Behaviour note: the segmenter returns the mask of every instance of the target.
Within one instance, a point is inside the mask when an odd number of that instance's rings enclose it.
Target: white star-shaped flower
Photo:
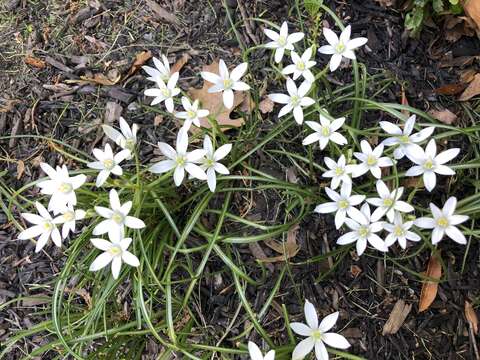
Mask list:
[[[371,146],[366,140],[362,140],[360,144],[362,152],[354,152],[354,155],[361,163],[352,167],[352,177],[358,177],[370,171],[375,178],[380,179],[381,177],[381,167],[386,167],[394,165],[392,161],[389,157],[382,157],[384,147],[383,144],[380,144],[372,150]]]
[[[40,202],[35,202],[35,205],[39,214],[23,213],[21,215],[25,220],[35,225],[22,231],[18,236],[18,240],[26,240],[36,238],[38,237],[36,244],[35,252],[37,253],[41,251],[51,237],[53,242],[57,247],[61,247],[62,239],[59,231],[54,222],[54,220],[45,207]]]
[[[148,66],[142,66],[143,70],[150,76],[146,79],[158,83],[160,80],[167,83],[171,75],[171,72],[169,62],[165,55],[161,54],[162,61],[155,57],[152,59],[154,63],[155,68]]]
[[[56,217],[53,221],[54,224],[62,224],[62,235],[63,239],[66,239],[70,232],[74,233],[76,228],[76,222],[85,218],[86,213],[84,210],[78,209],[75,210],[72,205],[68,204],[61,212],[61,216]]]
[[[437,156],[437,147],[434,139],[430,139],[424,151],[419,145],[410,145],[415,147],[409,153],[409,157],[416,165],[412,167],[406,172],[405,176],[418,176],[423,174],[423,180],[425,187],[428,191],[432,191],[436,185],[436,174],[445,175],[454,175],[456,172],[444,164],[455,158],[460,152],[460,148],[452,148],[440,153]]]
[[[261,351],[257,345],[251,341],[248,342],[248,347],[249,353],[251,360],[274,360],[275,358],[275,350],[271,350],[265,354],[265,356],[264,357]]]
[[[311,68],[316,65],[316,62],[311,60],[313,51],[313,47],[310,47],[300,56],[294,51],[291,52],[291,56],[293,64],[287,66],[281,71],[285,75],[293,74],[293,80],[297,80],[301,76],[303,76],[305,80],[311,83],[315,82],[315,78],[313,74],[310,69]]]
[[[390,192],[386,184],[381,180],[376,181],[376,187],[379,197],[373,198],[367,198],[366,201],[377,208],[375,210],[372,215],[373,222],[378,220],[385,215],[391,223],[394,219],[395,211],[404,212],[406,213],[414,211],[413,206],[403,201],[399,200],[403,194],[404,188],[400,187]]]
[[[406,155],[408,156],[412,148],[412,144],[420,143],[432,135],[434,131],[435,127],[428,127],[414,134],[412,134],[417,116],[413,115],[406,120],[403,130],[397,125],[386,121],[382,121],[379,123],[382,129],[387,133],[393,136],[381,141],[386,146],[399,146],[394,151],[394,159],[401,159]]]
[[[318,51],[323,54],[332,55],[329,65],[331,73],[339,67],[343,57],[354,60],[356,58],[354,50],[362,46],[367,43],[368,39],[363,37],[359,37],[354,39],[350,39],[351,35],[351,27],[349,24],[341,33],[340,38],[331,30],[327,28],[323,28],[323,33],[329,45],[321,46]]]
[[[305,138],[302,143],[304,145],[308,145],[318,141],[322,151],[326,147],[329,141],[331,141],[339,145],[344,145],[348,143],[347,139],[343,135],[336,131],[342,127],[345,121],[345,117],[343,117],[336,119],[331,122],[328,118],[320,114],[320,123],[311,121],[306,121],[306,123],[314,132]]]
[[[450,197],[444,204],[443,209],[439,209],[435,204],[430,203],[430,207],[433,218],[426,217],[422,217],[415,220],[415,225],[421,228],[429,229],[433,229],[432,234],[432,244],[435,245],[439,243],[443,238],[445,234],[454,241],[460,244],[465,245],[467,242],[464,235],[456,226],[468,220],[469,216],[455,214],[457,199],[454,197]]]
[[[393,223],[383,223],[384,229],[390,233],[386,236],[385,241],[386,246],[389,247],[396,242],[404,249],[406,249],[407,240],[417,242],[421,240],[421,237],[417,234],[410,230],[414,223],[413,221],[403,222],[401,213],[396,212],[394,218]]]
[[[324,318],[319,325],[317,313],[313,304],[306,300],[305,302],[304,309],[306,324],[297,322],[293,322],[289,325],[293,331],[299,335],[306,337],[306,338],[296,345],[292,355],[292,360],[299,360],[303,359],[314,349],[315,349],[316,360],[328,360],[329,356],[325,344],[331,347],[341,349],[346,349],[351,346],[344,336],[329,331],[335,326],[339,316],[339,312],[332,313]]]
[[[119,123],[121,132],[109,125],[102,125],[102,128],[107,137],[109,138],[119,146],[123,149],[130,150],[130,156],[125,159],[131,159],[131,153],[133,153],[137,142],[137,134],[138,128],[137,124],[132,124],[131,128],[123,117],[119,117]]]
[[[176,87],[179,76],[179,72],[174,72],[176,73],[172,74],[167,83],[160,79],[159,78],[157,82],[158,88],[149,88],[144,91],[145,96],[154,97],[153,101],[151,102],[151,106],[164,102],[166,108],[168,112],[173,113],[174,111],[174,102],[173,98],[180,93],[180,88]]]
[[[185,171],[189,173],[191,176],[200,180],[207,180],[207,176],[204,170],[197,165],[205,155],[205,150],[199,149],[187,152],[188,144],[188,134],[186,129],[182,128],[178,132],[176,144],[176,149],[174,149],[168,144],[160,141],[158,144],[160,150],[167,160],[163,160],[151,166],[149,170],[150,171],[157,174],[167,172],[174,169],[173,177],[176,186],[180,186],[185,176]]]
[[[123,173],[123,171],[119,164],[131,155],[129,150],[123,150],[118,153],[114,155],[110,145],[106,143],[104,151],[97,148],[93,149],[93,153],[98,161],[88,163],[87,166],[92,169],[101,170],[97,176],[96,181],[96,186],[99,187],[103,185],[110,175],[110,172],[120,177]]]
[[[280,63],[283,57],[285,50],[289,50],[290,51],[294,50],[293,44],[303,39],[305,34],[301,32],[296,32],[288,35],[288,25],[286,21],[282,23],[279,33],[269,29],[264,29],[265,35],[272,41],[264,45],[271,49],[275,49],[275,62]]]
[[[209,116],[209,111],[205,109],[199,109],[199,99],[195,100],[192,104],[188,98],[184,96],[181,99],[184,111],[175,113],[176,118],[185,119],[184,123],[183,127],[184,127],[188,130],[193,122],[196,127],[201,127],[200,119]]]
[[[226,157],[232,149],[232,144],[225,144],[221,146],[215,151],[210,137],[207,134],[204,139],[203,148],[205,151],[205,155],[201,162],[200,168],[206,172],[208,185],[211,192],[214,192],[216,188],[216,172],[225,175],[229,175],[229,170],[222,164],[219,161]]]
[[[37,186],[41,188],[41,194],[51,195],[48,206],[48,210],[53,212],[55,215],[59,213],[62,208],[69,204],[75,206],[77,202],[75,191],[84,184],[86,180],[86,176],[82,174],[71,177],[69,176],[69,172],[65,164],[61,167],[57,166],[55,171],[48,163],[41,163],[40,166],[44,172],[48,175],[49,179],[38,183]]]
[[[267,96],[274,102],[282,104],[285,104],[280,111],[278,115],[278,119],[289,113],[293,110],[294,119],[298,124],[302,124],[304,119],[303,110],[304,107],[308,107],[314,104],[316,102],[311,98],[305,96],[309,91],[311,87],[311,82],[305,81],[297,88],[296,84],[291,78],[287,78],[286,83],[288,94],[289,95],[278,93],[271,94]]]
[[[248,63],[241,63],[230,72],[229,71],[224,61],[220,59],[219,64],[219,75],[209,72],[200,72],[203,79],[213,84],[214,86],[209,88],[207,92],[212,93],[223,92],[223,103],[226,108],[231,109],[234,103],[234,91],[248,91],[251,86],[240,80],[248,69]]]
[[[118,279],[123,261],[124,262],[133,267],[138,267],[140,263],[137,257],[127,250],[133,239],[121,237],[111,241],[98,238],[94,238],[90,239],[91,243],[98,249],[104,251],[91,263],[89,270],[95,272],[105,267],[111,263],[111,271],[114,279]]]
[[[328,213],[335,212],[335,223],[337,230],[341,227],[345,221],[347,214],[352,218],[362,217],[361,211],[354,207],[364,201],[365,197],[364,195],[351,195],[352,187],[351,182],[345,182],[341,185],[340,194],[327,187],[325,189],[328,196],[332,201],[318,205],[314,211],[318,213]]]
[[[346,217],[345,222],[350,231],[338,238],[336,243],[340,245],[344,245],[356,242],[356,250],[359,257],[364,253],[368,243],[378,250],[384,252],[388,251],[388,248],[385,243],[376,233],[381,231],[383,228],[383,222],[372,221],[370,209],[368,203],[362,204],[360,216],[354,218],[355,220]]]
[[[140,229],[145,227],[145,223],[141,220],[135,217],[128,215],[132,207],[132,201],[128,201],[122,205],[117,192],[115,189],[110,189],[109,196],[110,208],[107,208],[99,206],[95,206],[95,210],[99,216],[106,218],[94,227],[92,234],[95,235],[99,235],[108,233],[110,239],[112,240],[122,238],[125,232],[124,227],[135,229]]]
[[[350,165],[346,165],[346,157],[342,154],[336,163],[333,159],[325,156],[324,161],[325,163],[329,169],[329,170],[323,173],[322,176],[327,178],[331,178],[331,184],[330,188],[334,190],[343,182],[352,183],[350,175],[352,169]]]

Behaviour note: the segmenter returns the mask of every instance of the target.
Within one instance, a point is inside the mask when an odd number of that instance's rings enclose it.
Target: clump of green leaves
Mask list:
[[[414,0],[413,7],[409,13],[407,13],[405,20],[405,25],[408,30],[410,30],[412,36],[417,36],[422,30],[424,22],[429,15],[438,16],[436,15],[456,14],[460,14],[464,11],[458,0]]]

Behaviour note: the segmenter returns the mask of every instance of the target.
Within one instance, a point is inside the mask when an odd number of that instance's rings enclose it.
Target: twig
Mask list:
[[[254,35],[253,30],[250,22],[248,19],[248,15],[244,5],[241,0],[238,0],[237,3],[242,17],[245,25],[245,28],[246,32],[255,44],[255,45],[259,45],[259,41],[255,34]]]

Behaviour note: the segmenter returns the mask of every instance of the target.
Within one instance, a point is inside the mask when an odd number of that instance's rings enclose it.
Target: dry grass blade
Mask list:
[[[392,311],[388,319],[383,328],[382,335],[395,334],[400,329],[411,310],[412,306],[411,304],[406,304],[404,300],[401,299],[396,302]]]
[[[420,296],[419,307],[419,312],[422,312],[428,309],[431,305],[436,297],[438,289],[438,281],[430,281],[428,280],[423,283],[421,292]],[[433,279],[440,280],[442,273],[442,269],[441,264],[439,258],[440,254],[432,254],[428,264],[427,269],[425,276]]]
[[[478,319],[477,315],[470,302],[466,301],[465,300],[464,310],[466,319],[471,325],[473,329],[474,334],[477,335],[478,333]]]

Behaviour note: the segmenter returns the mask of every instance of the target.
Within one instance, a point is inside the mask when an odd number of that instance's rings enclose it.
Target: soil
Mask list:
[[[128,71],[136,55],[145,50],[167,53],[172,64],[186,53],[190,58],[181,73],[182,88],[199,87],[201,83],[198,74],[202,66],[219,57],[230,63],[239,62],[240,45],[232,31],[221,1],[191,0],[166,1],[161,5],[177,18],[174,24],[160,19],[144,1],[110,1],[28,2],[24,0],[7,0],[0,8],[0,136],[29,134],[51,137],[88,153],[102,142],[101,123],[117,119],[108,112],[121,112],[124,117],[141,125],[140,136],[144,141],[141,152],[142,161],[148,161],[157,155],[154,150],[157,141],[171,141],[177,125],[148,110],[149,101],[141,94],[148,83],[140,72],[114,86],[81,85],[67,81],[101,72],[113,78]],[[346,327],[343,333],[353,345],[349,352],[371,359],[474,359],[473,345],[464,316],[464,301],[480,298],[479,246],[472,246],[464,260],[465,249],[445,241],[441,248],[448,269],[436,300],[427,312],[417,313],[421,283],[405,269],[424,272],[430,255],[426,250],[417,256],[399,260],[398,265],[368,255],[358,258],[350,253],[320,283],[315,280],[329,268],[328,260],[320,265],[293,266],[291,275],[282,284],[282,295],[275,299],[276,305],[284,303],[295,319],[302,319],[302,306],[292,294],[298,292],[314,303],[322,316],[336,310],[340,311],[340,323]],[[453,111],[460,109],[449,97],[436,95],[434,89],[457,81],[459,70],[475,63],[460,67],[446,66],[453,58],[479,56],[479,39],[463,37],[451,44],[440,37],[441,23],[425,28],[419,39],[410,39],[404,29],[404,13],[394,8],[385,9],[373,0],[325,1],[343,21],[352,24],[353,34],[369,37],[368,46],[359,51],[358,56],[372,74],[387,70],[397,83],[380,96],[386,102],[402,102],[402,92],[409,104],[425,111],[437,106],[447,106]],[[52,286],[64,260],[63,251],[51,246],[46,253],[34,254],[33,243],[16,240],[14,227],[0,210],[0,344],[20,330],[29,328],[45,318],[33,314],[43,308],[45,300],[17,302],[3,308],[1,304],[20,296],[50,297]],[[64,160],[52,143],[40,137],[0,139],[0,169],[1,181],[15,190],[36,179],[40,175],[39,162],[62,164]],[[301,250],[294,259],[297,263],[327,251],[336,235],[331,218],[311,214],[301,224],[297,237]],[[242,1],[239,8],[234,1],[227,1],[234,21],[259,16],[278,24],[287,19],[294,21],[296,14],[293,3],[281,0]],[[206,299],[201,310],[207,323],[227,327],[237,305],[235,292],[221,293],[213,284],[207,284]],[[395,335],[381,335],[383,327],[398,299],[414,306],[402,327]],[[267,192],[257,201],[255,213],[262,218],[275,219],[275,208],[279,200],[276,194]],[[273,310],[264,321],[278,345],[288,342],[280,315]],[[38,336],[18,344],[6,358],[16,360],[47,340]],[[245,47],[264,40],[261,29],[251,21],[251,35],[242,26],[237,34]],[[261,289],[248,289],[255,309],[259,309],[276,279],[273,275]],[[259,152],[254,159],[259,168],[280,178],[285,178],[285,169],[274,169]],[[263,50],[253,56],[252,65],[259,75],[268,57]],[[248,263],[254,261],[250,249],[245,247],[240,250]],[[431,199],[443,199],[445,184],[432,194]],[[210,273],[223,265],[220,261],[209,265]],[[346,81],[340,73],[331,78],[339,83]],[[28,57],[34,58],[34,65],[24,62]],[[273,265],[269,271],[278,271],[281,265]],[[27,194],[34,196],[38,191],[32,188]],[[313,23],[306,18],[306,29]],[[334,25],[330,18],[326,18],[326,24]],[[461,273],[462,261],[466,264]]]

